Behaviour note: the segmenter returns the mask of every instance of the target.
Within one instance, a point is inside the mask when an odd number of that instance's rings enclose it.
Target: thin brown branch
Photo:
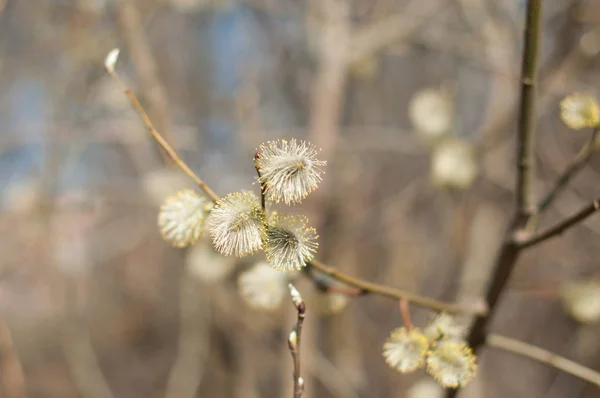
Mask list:
[[[265,212],[266,210],[266,186],[260,181],[261,177],[261,173],[257,161],[260,155],[260,154],[257,149],[257,151],[255,154],[254,159],[255,169],[257,173],[258,179],[260,186],[260,191],[261,207]]]
[[[360,289],[365,292],[379,295],[393,299],[397,301],[403,299],[416,305],[432,309],[436,311],[443,311],[451,313],[458,313],[476,315],[481,315],[486,313],[485,309],[470,307],[465,307],[450,303],[448,303],[425,297],[387,286],[374,283],[355,278],[329,267],[317,260],[311,260],[309,265],[332,278],[346,284]]]
[[[407,300],[402,298],[399,302],[399,307],[403,323],[405,327],[409,330],[413,328],[413,326],[410,315],[409,308],[409,304]]]
[[[539,49],[542,36],[541,31],[542,9],[543,0],[527,0],[521,75],[521,91],[517,139],[517,157],[516,200],[515,215],[509,229],[506,233],[494,265],[492,279],[485,296],[485,301],[488,308],[488,313],[477,317],[470,331],[467,342],[475,352],[485,343],[489,324],[496,311],[499,299],[506,286],[521,252],[522,246],[517,243],[514,238],[528,222],[535,209],[533,190],[534,171],[533,167],[534,157],[533,153],[536,93],[535,86],[537,81],[539,57]],[[459,390],[452,389],[447,391],[446,398],[454,398]]]
[[[527,239],[522,239],[518,241],[520,249],[524,249],[536,245],[561,234],[570,228],[578,224],[586,219],[600,209],[600,197],[588,205],[571,216],[544,231],[537,234]]]
[[[585,166],[592,156],[597,152],[599,148],[596,144],[596,139],[600,130],[599,128],[595,128],[591,134],[590,138],[568,165],[555,183],[553,187],[539,203],[537,207],[537,212],[536,216],[544,212],[562,191],[575,175],[579,171]]]
[[[297,310],[297,320],[295,325],[290,333],[288,340],[288,344],[293,361],[294,368],[293,375],[294,388],[293,393],[293,398],[300,398],[304,391],[304,380],[301,374],[300,349],[301,345],[301,334],[306,310],[306,306],[297,289],[292,284],[288,284],[293,303]]]
[[[539,50],[541,39],[541,20],[543,0],[528,0],[523,53],[521,77],[521,93],[517,140],[517,169],[516,202],[517,210],[520,218],[528,217],[535,209],[533,188],[534,170],[534,135],[536,88],[539,58]]]
[[[135,1],[127,0],[117,0],[118,17],[119,23],[136,71],[136,75],[139,77],[141,90],[143,90],[142,98],[146,100],[150,114],[153,118],[158,128],[169,141],[173,142],[170,132],[171,126],[171,120],[169,112],[169,104],[165,88],[160,79],[158,74],[156,62],[150,45],[144,32],[141,16]]]
[[[548,365],[600,387],[600,373],[570,360],[538,347],[514,339],[499,335],[491,334],[486,338],[486,345],[519,355],[529,358]]]
[[[24,373],[18,356],[14,347],[10,331],[4,322],[0,322],[0,376],[4,389],[4,396],[8,398],[27,398]]]
[[[177,154],[174,150],[156,129],[149,117],[136,96],[131,89],[127,86],[114,69],[115,58],[111,65],[107,66],[107,71],[119,84],[148,129],[152,137],[174,162],[179,167],[191,178],[195,181],[195,182],[210,199],[216,202],[220,198],[206,183],[197,176]]]

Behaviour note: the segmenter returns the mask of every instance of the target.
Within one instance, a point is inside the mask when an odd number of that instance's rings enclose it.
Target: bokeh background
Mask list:
[[[348,273],[440,299],[470,303],[478,300],[488,280],[489,270],[511,212],[524,0],[0,0],[0,316],[3,326],[0,367],[10,375],[11,355],[5,330],[9,330],[24,371],[27,394],[31,398],[206,397],[283,397],[291,395],[291,361],[285,340],[296,316],[290,301],[271,314],[253,310],[240,297],[236,281],[239,273],[263,258],[259,255],[229,264],[205,248],[173,249],[163,242],[156,226],[157,209],[167,196],[193,184],[161,155],[118,85],[104,71],[104,57],[114,46],[122,49],[117,71],[139,96],[155,124],[191,167],[220,194],[256,187],[252,157],[258,144],[275,138],[305,138],[322,148],[321,157],[329,162],[323,186],[294,210],[308,215],[320,234],[319,259]],[[594,216],[574,230],[527,253],[520,260],[493,325],[494,331],[543,347],[600,370],[600,328],[593,323],[578,323],[563,310],[557,287],[566,281],[593,277],[598,271],[600,218]],[[324,318],[308,311],[302,345],[307,397],[436,397],[424,371],[403,376],[385,365],[380,349],[389,332],[402,323],[396,302],[369,296],[351,299],[343,312]],[[560,122],[558,103],[563,96],[578,91],[600,95],[600,3],[595,0],[545,0],[537,124],[538,195],[545,191],[590,135],[570,130]],[[477,379],[464,391],[464,397],[600,397],[598,389],[548,367],[492,349],[483,350]],[[592,160],[541,221],[546,226],[584,205],[599,195],[600,162]],[[470,149],[433,168],[437,151],[449,138]],[[434,96],[433,105],[414,105],[423,89]],[[413,323],[427,322],[429,312],[412,307]],[[297,282],[303,295],[314,289],[306,282]],[[6,384],[1,397],[18,397]]]

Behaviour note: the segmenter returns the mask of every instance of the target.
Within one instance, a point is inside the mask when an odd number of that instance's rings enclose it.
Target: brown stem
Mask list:
[[[169,104],[165,88],[159,77],[155,58],[152,53],[151,47],[144,33],[144,29],[141,15],[134,1],[128,0],[117,0],[118,19],[128,49],[131,53],[131,56],[136,73],[139,78],[141,90],[143,90],[142,98],[146,99],[149,111],[155,121],[158,128],[169,141],[173,142],[172,135],[169,134],[171,129],[171,120],[169,112]]]
[[[535,107],[537,74],[538,74],[539,53],[542,7],[543,0],[528,0],[527,9],[521,77],[521,94],[517,141],[517,171],[516,200],[517,210],[520,218],[528,217],[535,209],[533,190],[534,166],[534,156],[533,152],[534,140]]]
[[[600,373],[546,350],[514,339],[499,335],[491,334],[486,339],[486,345],[519,355],[529,358],[548,365],[586,381],[600,387]]]
[[[399,302],[399,307],[401,314],[402,320],[405,327],[409,330],[413,328],[413,326],[410,315],[409,308],[409,304],[407,300],[402,298]]]
[[[448,303],[425,297],[387,286],[374,283],[355,278],[329,267],[317,260],[312,260],[309,265],[332,278],[351,286],[361,289],[362,291],[387,297],[396,300],[406,300],[414,304],[442,312],[457,313],[477,315],[481,315],[486,313],[485,309],[470,307],[465,307],[454,304]]]
[[[536,245],[561,234],[570,228],[585,220],[585,219],[593,214],[600,209],[600,197],[582,209],[568,218],[547,229],[546,231],[539,233],[529,238],[519,240],[518,243],[521,250]]]
[[[257,173],[258,179],[260,186],[260,191],[261,207],[263,211],[266,211],[266,187],[261,181],[261,174],[257,161],[260,155],[260,154],[257,149],[254,158],[255,169]]]
[[[294,386],[293,395],[294,398],[300,398],[304,391],[304,380],[301,375],[300,349],[302,328],[305,316],[306,306],[299,293],[295,287],[291,284],[288,284],[293,302],[297,310],[297,321],[289,336],[288,343],[294,366],[293,377]]]
[[[598,148],[595,142],[600,130],[599,128],[595,128],[592,133],[589,139],[574,159],[568,164],[566,168],[555,183],[553,187],[539,203],[537,207],[537,215],[543,213],[555,199],[558,195],[566,186],[575,175],[589,160],[593,154],[597,152]]]
[[[152,137],[174,162],[179,167],[191,178],[195,181],[195,182],[209,198],[215,202],[219,200],[219,196],[202,180],[197,176],[177,154],[173,149],[156,129],[149,117],[136,96],[115,71],[107,68],[108,73],[118,82],[148,129]]]
[[[497,309],[498,300],[506,285],[521,252],[522,247],[514,241],[514,237],[528,222],[535,209],[533,192],[534,162],[533,150],[534,138],[535,104],[535,85],[537,80],[539,57],[539,48],[541,37],[542,0],[528,0],[527,3],[521,75],[521,89],[517,141],[516,209],[513,221],[505,236],[504,240],[494,265],[492,279],[485,298],[488,309],[488,313],[477,317],[467,339],[469,345],[476,352],[485,341],[489,324]],[[447,391],[446,398],[452,398],[456,396],[459,390],[453,389]]]

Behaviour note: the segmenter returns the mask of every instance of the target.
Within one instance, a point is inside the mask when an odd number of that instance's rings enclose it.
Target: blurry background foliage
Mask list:
[[[174,249],[163,243],[156,227],[157,208],[166,197],[193,184],[177,170],[163,167],[162,157],[117,85],[104,73],[103,58],[112,47],[122,48],[119,69],[141,98],[156,125],[191,166],[221,194],[252,187],[254,149],[266,139],[304,137],[323,149],[320,158],[328,161],[324,184],[296,210],[307,214],[320,235],[319,258],[354,275],[446,300],[473,301],[481,294],[511,206],[515,120],[524,0],[0,0],[0,318],[10,329],[25,372],[29,397],[279,397],[291,394],[291,362],[285,341],[296,311],[284,298],[282,308],[269,313],[255,312],[240,296],[237,277],[263,258],[257,256],[234,262],[213,254],[204,240],[191,250]],[[600,368],[598,267],[600,218],[594,216],[573,231],[522,257],[493,326],[495,331],[542,346],[596,369]],[[397,306],[374,296],[348,300],[345,310],[326,318],[308,309],[302,345],[307,397],[433,397],[439,389],[419,372],[404,377],[387,366],[381,356],[381,343],[401,321]],[[545,0],[538,127],[539,192],[545,191],[589,135],[569,130],[559,119],[559,98],[576,91],[600,96],[600,3],[590,0]],[[556,370],[491,349],[481,359],[477,378],[463,391],[466,397],[598,397],[598,390]],[[551,209],[544,222],[562,218],[597,196],[600,164],[593,159]],[[413,310],[415,324],[429,320],[427,311]],[[297,286],[307,297],[312,287],[298,280]]]

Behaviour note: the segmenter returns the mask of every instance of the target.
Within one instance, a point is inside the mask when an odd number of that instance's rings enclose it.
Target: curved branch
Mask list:
[[[557,236],[586,219],[600,209],[600,197],[573,215],[549,228],[545,231],[537,234],[527,239],[517,241],[520,249],[525,249]]]
[[[489,346],[529,358],[548,365],[600,387],[600,374],[593,370],[577,363],[546,350],[523,342],[518,340],[495,334],[492,334],[487,337],[485,344]]]
[[[174,150],[157,130],[154,126],[152,122],[136,96],[131,89],[127,86],[114,69],[114,65],[118,56],[118,50],[112,50],[109,54],[105,62],[107,71],[117,82],[122,88],[149,131],[152,137],[173,161],[179,167],[190,177],[195,181],[195,182],[211,200],[215,201],[219,200],[219,196],[201,179],[197,176],[177,154]]]

